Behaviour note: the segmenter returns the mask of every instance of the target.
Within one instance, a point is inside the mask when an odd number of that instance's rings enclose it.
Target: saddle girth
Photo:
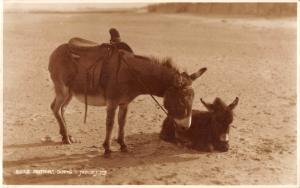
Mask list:
[[[111,55],[111,45],[109,44],[95,45],[91,47],[74,46],[74,39],[71,39],[68,44],[69,44],[69,53],[76,71],[71,84],[72,90],[79,93],[84,93],[85,112],[84,117],[84,122],[85,124],[87,119],[88,103],[88,95],[92,95],[98,93],[99,89],[103,89],[101,85],[101,80],[100,82],[101,77],[103,64],[105,64]]]

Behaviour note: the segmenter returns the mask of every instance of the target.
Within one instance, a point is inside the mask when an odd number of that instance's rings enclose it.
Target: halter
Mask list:
[[[140,84],[145,91],[149,93],[150,96],[154,101],[159,108],[168,116],[168,113],[165,108],[161,105],[160,104],[154,96],[150,93],[150,89],[134,74],[134,70],[133,69],[126,61],[123,56],[123,54],[124,53],[120,52],[120,58],[121,58],[120,60],[126,64],[131,75],[135,80],[136,81]]]
[[[133,68],[127,63],[123,56],[124,55],[121,51],[120,54],[120,62],[124,62],[127,65],[129,72],[134,79],[138,82],[145,91],[149,93],[150,96],[159,108],[160,109],[166,114],[164,115],[171,117],[171,118],[173,122],[175,127],[179,126],[178,125],[174,120],[174,118],[168,114],[167,110],[160,104],[154,96],[150,93],[150,89],[143,83],[143,81],[138,78],[134,72]]]

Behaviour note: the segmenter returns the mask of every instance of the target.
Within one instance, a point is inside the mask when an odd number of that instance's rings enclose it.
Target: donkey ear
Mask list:
[[[194,73],[189,76],[193,81],[200,77],[207,69],[206,67],[199,69],[198,71]]]
[[[234,101],[229,105],[228,106],[227,108],[230,110],[233,110],[237,105],[239,101],[239,99],[237,96]]]
[[[182,81],[183,86],[187,86],[192,85],[192,79],[191,81],[190,76],[185,72],[183,72],[179,75],[181,75]]]
[[[211,104],[209,104],[202,100],[202,98],[200,98],[201,103],[206,107],[208,111],[214,111],[213,105]]]

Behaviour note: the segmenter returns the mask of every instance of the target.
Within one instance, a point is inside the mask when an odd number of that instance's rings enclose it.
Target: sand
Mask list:
[[[13,13],[4,15],[4,147],[3,152],[5,184],[199,184],[203,185],[220,184],[238,185],[243,184],[296,184],[296,35],[296,18],[271,19],[259,18],[226,18],[163,14],[112,13],[108,14],[69,14]],[[127,154],[121,153],[115,140],[117,133],[117,123],[114,128],[112,146],[113,151],[111,159],[104,159],[102,144],[105,134],[105,107],[89,107],[88,122],[83,124],[84,105],[73,98],[66,112],[67,125],[72,136],[80,142],[70,145],[61,145],[58,126],[50,109],[50,104],[54,97],[53,86],[47,70],[49,54],[59,45],[76,36],[100,42],[109,42],[108,30],[111,26],[118,28],[123,39],[129,43],[137,54],[164,57],[171,56],[180,68],[191,73],[201,67],[207,67],[208,71],[198,80],[193,85],[196,94],[193,108],[204,110],[200,102],[200,97],[211,103],[216,96],[221,98],[227,103],[231,103],[237,95],[241,100],[235,111],[234,121],[230,133],[230,151],[223,153],[202,153],[164,142],[158,136],[165,115],[154,104],[149,96],[139,96],[131,103],[125,128],[126,140],[130,150]],[[51,141],[45,143],[45,137],[49,137]]]

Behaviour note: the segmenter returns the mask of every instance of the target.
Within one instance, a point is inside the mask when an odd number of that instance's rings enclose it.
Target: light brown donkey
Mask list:
[[[191,119],[192,105],[194,96],[194,92],[191,86],[193,81],[202,75],[206,71],[205,67],[190,75],[185,72],[181,73],[173,66],[171,60],[167,59],[159,61],[155,58],[151,58],[139,56],[120,50],[112,46],[103,45],[99,45],[88,42],[84,44],[74,44],[75,47],[82,48],[91,56],[95,55],[94,59],[98,59],[101,64],[101,74],[94,75],[91,80],[97,78],[93,87],[85,86],[91,82],[82,82],[82,78],[84,66],[92,63],[91,58],[85,58],[73,53],[74,48],[68,44],[63,44],[56,48],[51,55],[48,68],[54,85],[55,93],[55,98],[51,105],[51,108],[58,122],[63,144],[70,144],[73,142],[68,132],[64,118],[64,109],[70,101],[73,96],[82,102],[86,102],[87,105],[100,106],[106,106],[107,110],[106,123],[106,136],[103,145],[105,150],[104,156],[109,157],[111,152],[110,147],[110,141],[116,110],[119,106],[118,117],[119,130],[117,140],[121,147],[121,152],[127,152],[127,147],[124,141],[124,129],[128,105],[136,96],[144,94],[150,94],[164,98],[164,105],[169,116],[173,118],[177,125],[187,128],[191,125]],[[88,79],[90,73],[86,71]]]

